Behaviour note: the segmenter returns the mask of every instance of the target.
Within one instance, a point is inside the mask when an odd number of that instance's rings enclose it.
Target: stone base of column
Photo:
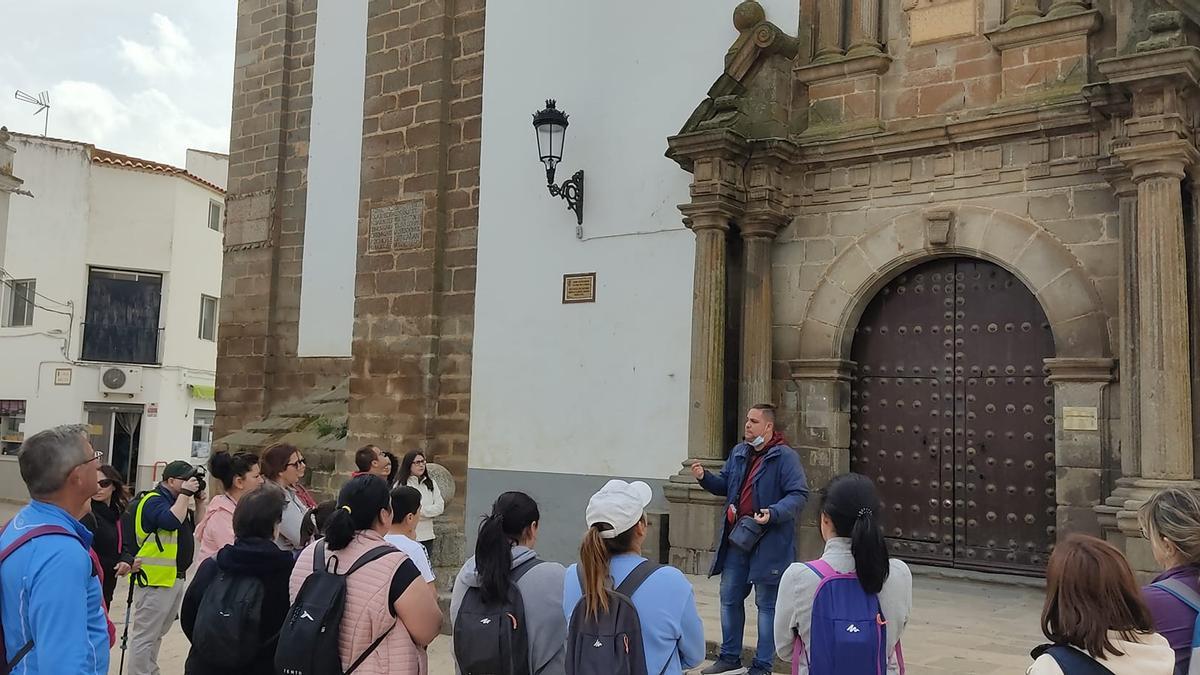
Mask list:
[[[1104,503],[1096,508],[1106,540],[1122,548],[1139,581],[1146,582],[1161,571],[1153,556],[1149,542],[1143,538],[1137,515],[1138,509],[1154,494],[1164,489],[1175,488],[1194,490],[1200,489],[1200,480],[1165,480],[1134,477],[1120,479],[1112,494]],[[1115,524],[1115,529],[1108,528]]]
[[[669,534],[670,548],[669,563],[688,574],[708,574],[715,551],[713,545],[716,539],[716,530],[724,504],[724,498],[709,493],[699,486],[686,466],[681,473],[671,476],[663,487],[664,495],[669,505],[670,529]],[[719,469],[722,462],[716,460],[711,467],[706,460],[704,465],[710,470]]]

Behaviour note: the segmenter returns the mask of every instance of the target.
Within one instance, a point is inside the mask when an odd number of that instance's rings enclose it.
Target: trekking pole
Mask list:
[[[145,579],[145,572],[139,571],[129,575],[129,585],[126,614],[124,620],[124,626],[120,644],[121,655],[119,668],[117,675],[123,675],[123,670],[126,653],[130,619],[132,612],[132,606],[135,586],[138,581]]]

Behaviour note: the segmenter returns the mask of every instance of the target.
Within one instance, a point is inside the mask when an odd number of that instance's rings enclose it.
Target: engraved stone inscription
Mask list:
[[[378,207],[371,210],[369,224],[369,252],[383,252],[392,250],[416,248],[420,246],[422,237],[424,204],[422,200],[412,200],[393,205]]]
[[[976,34],[976,10],[977,0],[917,0],[907,3],[905,10],[908,16],[910,32],[910,44],[914,46]]]
[[[1094,431],[1098,430],[1098,411],[1096,407],[1073,407],[1063,406],[1063,430]]]

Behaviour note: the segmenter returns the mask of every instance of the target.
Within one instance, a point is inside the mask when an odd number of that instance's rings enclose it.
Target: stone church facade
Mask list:
[[[1133,511],[1147,493],[1168,485],[1194,486],[1195,298],[1200,249],[1195,235],[1196,93],[1200,49],[1189,45],[1196,8],[1123,2],[944,0],[879,3],[868,0],[804,1],[799,35],[777,28],[754,1],[739,4],[733,18],[742,35],[726,56],[726,69],[679,134],[669,139],[669,155],[694,176],[691,201],[680,206],[696,238],[689,446],[717,466],[734,431],[721,412],[771,399],[781,406],[814,487],[849,469],[874,477],[884,499],[892,549],[913,559],[973,568],[1036,574],[1057,536],[1081,531],[1115,540],[1141,569],[1153,568]],[[701,569],[710,555],[713,498],[696,490],[683,472],[670,483],[673,561]],[[801,531],[809,554],[819,549],[812,508]]]
[[[1195,365],[1200,279],[1195,131],[1200,90],[1199,10],[1188,0],[1128,3],[1117,0],[800,0],[799,26],[778,26],[757,1],[731,5],[738,34],[711,89],[663,148],[694,180],[681,212],[695,239],[689,399],[686,406],[687,453],[717,467],[738,435],[741,411],[755,402],[773,400],[815,488],[848,469],[874,477],[886,503],[890,543],[902,556],[938,564],[1037,575],[1053,542],[1068,530],[1105,536],[1124,548],[1140,570],[1153,565],[1133,513],[1147,493],[1167,485],[1195,485]],[[298,356],[297,340],[316,12],[315,0],[240,0],[218,370],[216,435],[245,448],[277,437],[306,442],[317,489],[330,492],[350,470],[348,452],[364,442],[425,447],[461,481],[467,476],[483,81],[484,0],[369,0],[353,346],[350,358]],[[672,562],[692,573],[707,568],[719,504],[697,489],[685,470],[665,480]],[[424,218],[419,243],[403,250],[377,250],[367,225],[375,208],[418,202]],[[814,555],[820,546],[811,505],[801,523],[802,554]],[[449,516],[456,529],[470,520],[459,503]],[[263,425],[286,407],[293,422]]]

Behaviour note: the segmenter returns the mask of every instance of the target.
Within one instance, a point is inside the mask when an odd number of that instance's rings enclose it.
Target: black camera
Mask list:
[[[206,493],[207,483],[206,484],[207,470],[201,465],[194,465],[189,473],[181,478],[185,481],[195,477],[198,482],[198,489],[197,494]]]

